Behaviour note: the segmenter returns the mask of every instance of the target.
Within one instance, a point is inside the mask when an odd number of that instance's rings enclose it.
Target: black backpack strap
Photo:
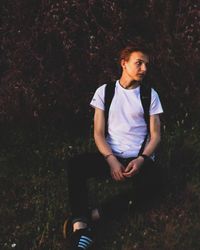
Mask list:
[[[150,132],[150,115],[149,113],[151,101],[151,87],[145,84],[141,84],[140,89],[140,94],[141,102],[143,107],[144,113],[144,118],[147,125],[147,135],[146,135],[144,140],[141,146],[140,150],[138,154],[138,156],[142,154],[146,143]]]
[[[108,119],[109,111],[112,100],[114,96],[115,88],[115,82],[111,82],[113,83],[108,83],[105,88],[105,136],[107,135],[108,131]]]

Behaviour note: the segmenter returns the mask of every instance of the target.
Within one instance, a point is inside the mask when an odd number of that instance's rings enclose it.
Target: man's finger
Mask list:
[[[136,172],[134,168],[133,168],[128,172],[124,173],[124,176],[129,177],[133,176],[134,174],[134,172]]]
[[[114,171],[113,176],[116,181],[120,180],[120,177],[118,173],[116,171],[115,173]]]
[[[111,174],[113,179],[116,180],[116,177],[115,172],[111,172],[113,173]]]
[[[123,180],[124,179],[123,172],[120,172],[120,171],[116,173],[117,179],[119,180]]]
[[[124,171],[126,173],[130,171],[131,170],[131,166],[129,164]]]

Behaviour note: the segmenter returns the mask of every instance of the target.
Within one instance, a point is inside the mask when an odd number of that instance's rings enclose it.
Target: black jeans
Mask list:
[[[102,155],[99,153],[87,153],[71,158],[68,163],[68,183],[69,199],[71,207],[72,216],[75,222],[76,221],[80,220],[88,222],[89,217],[90,217],[88,209],[88,194],[87,181],[89,178],[104,179],[111,178],[109,165]],[[156,168],[153,161],[149,159],[149,161],[142,165],[140,172],[130,179],[134,180],[133,181],[134,187],[134,200],[143,200],[149,198],[149,193],[155,191],[157,187],[155,185]],[[133,158],[124,159],[122,158],[117,158],[125,167]],[[118,207],[120,211],[125,204],[125,201],[120,200]],[[127,199],[126,195],[122,196],[126,201]]]

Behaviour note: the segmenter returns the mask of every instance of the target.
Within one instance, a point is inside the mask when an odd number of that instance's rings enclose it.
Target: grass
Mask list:
[[[30,249],[57,250],[66,249],[62,234],[62,226],[64,218],[69,212],[66,165],[66,157],[87,150],[93,150],[93,141],[88,144],[81,141],[65,143],[49,143],[45,142],[25,147],[20,141],[20,146],[11,148],[7,147],[1,147],[0,160],[1,167],[0,174],[0,186],[1,190],[0,205],[1,222],[0,227],[0,248],[4,250],[14,249],[25,250]],[[165,190],[162,197],[157,204],[145,210],[130,210],[127,214],[109,222],[98,230],[98,238],[95,250],[129,250],[136,249],[143,250],[170,249],[185,249],[196,250],[200,249],[199,235],[200,231],[200,174],[199,169],[200,161],[199,157],[200,143],[198,131],[187,132],[178,127],[173,133],[166,132],[159,153],[159,164],[163,171]],[[91,199],[101,201],[125,189],[128,185],[117,185],[108,181],[96,182],[92,181],[89,183]]]

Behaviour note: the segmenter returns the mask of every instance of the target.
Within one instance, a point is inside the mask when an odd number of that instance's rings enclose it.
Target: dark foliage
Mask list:
[[[199,100],[200,96],[198,84],[199,78],[199,29],[198,0],[191,0],[169,0],[165,1],[147,0],[140,0],[118,1],[114,0],[96,1],[90,0],[84,1],[76,0],[64,1],[54,0],[50,1],[28,0],[1,0],[1,47],[0,68],[1,83],[0,98],[0,117],[1,129],[6,132],[16,128],[28,129],[28,135],[44,131],[61,135],[87,135],[90,129],[92,111],[89,107],[90,100],[98,85],[112,79],[119,78],[119,72],[117,64],[118,51],[126,42],[141,36],[152,46],[154,55],[151,73],[149,75],[152,85],[159,91],[165,112],[165,125],[170,126],[177,122],[184,121],[185,126],[191,128],[198,121]]]

